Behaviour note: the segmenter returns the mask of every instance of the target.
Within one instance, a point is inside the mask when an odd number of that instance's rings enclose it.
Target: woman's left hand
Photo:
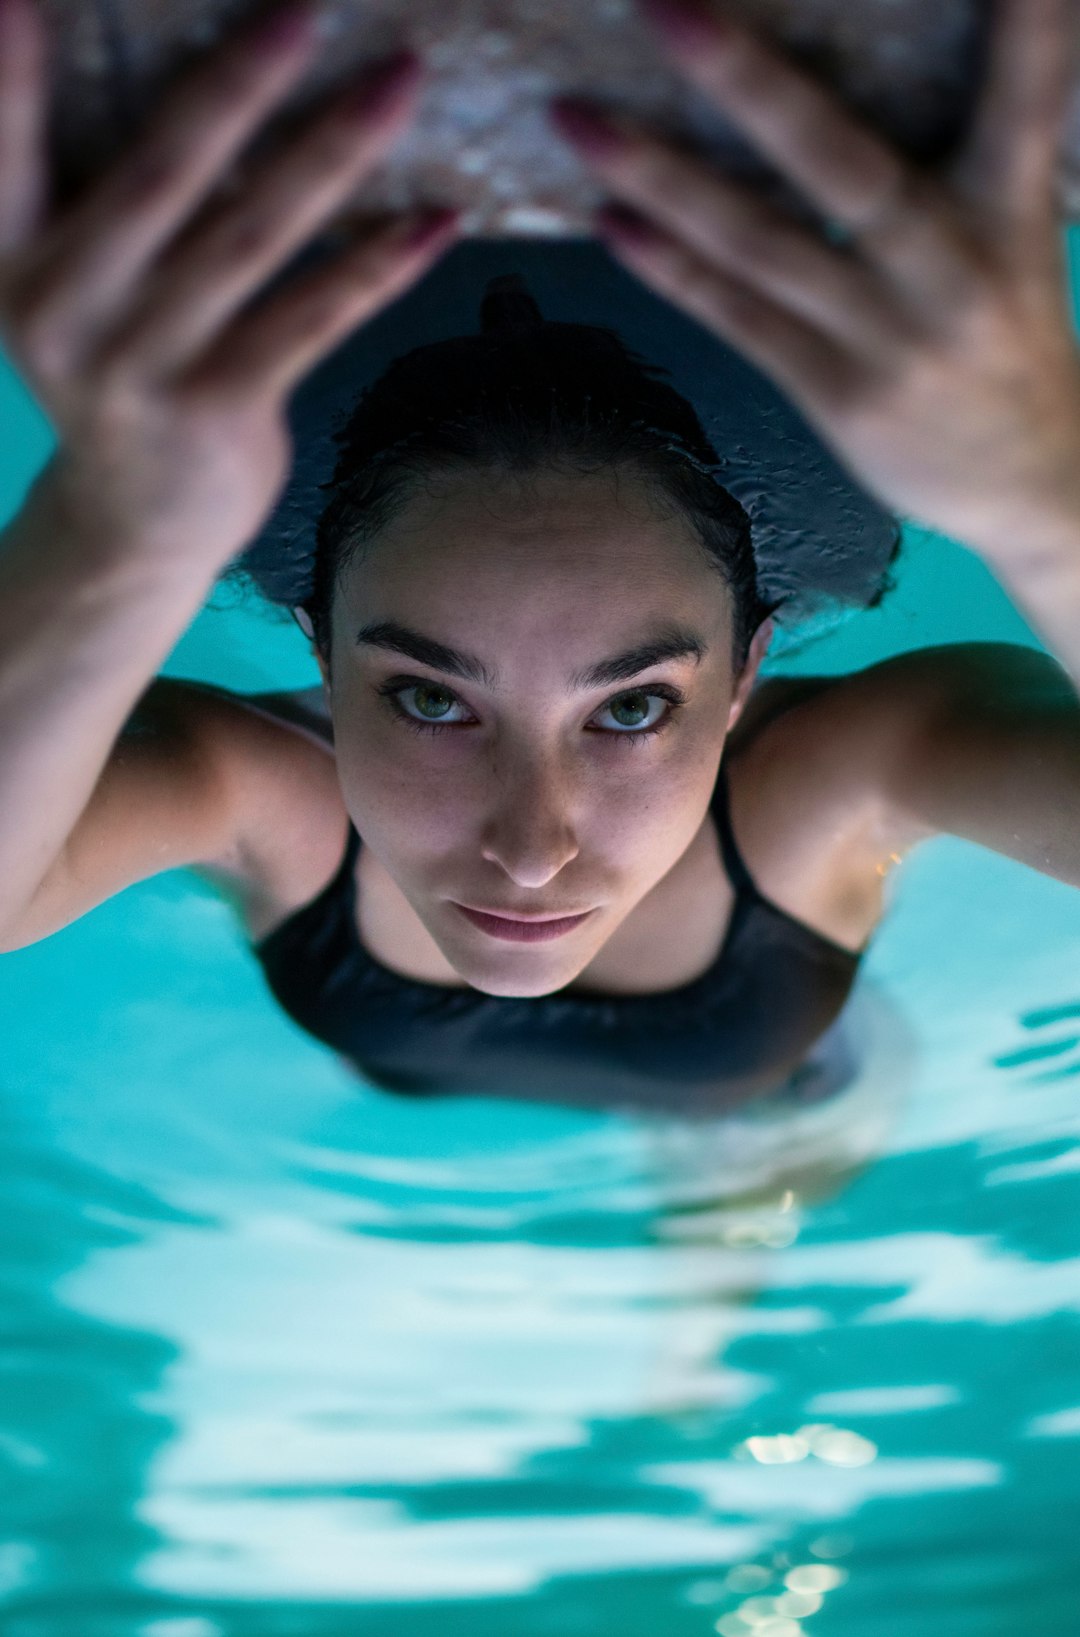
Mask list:
[[[597,232],[630,270],[745,354],[783,389],[836,455],[886,506],[1003,561],[1021,560],[1050,520],[1071,517],[1080,543],[1080,361],[1069,317],[1063,236],[1056,211],[1055,174],[1070,90],[1067,0],[996,0],[988,78],[971,131],[947,170],[933,172],[910,163],[818,83],[743,25],[690,7],[690,0],[643,0],[680,68],[826,216],[852,237],[842,246],[810,231],[720,170],[639,124],[562,100],[555,108],[556,123],[617,198],[596,215]]]

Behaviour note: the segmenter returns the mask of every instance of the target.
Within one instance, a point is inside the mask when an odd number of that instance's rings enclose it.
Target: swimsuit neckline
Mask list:
[[[721,869],[734,894],[729,920],[715,959],[698,977],[674,988],[638,993],[557,990],[540,997],[494,997],[469,985],[443,984],[401,974],[380,961],[362,942],[356,920],[355,867],[362,841],[350,816],[346,849],[338,871],[323,891],[254,946],[260,955],[299,916],[313,911],[324,900],[343,890],[352,943],[361,959],[385,983],[442,997],[455,997],[462,1001],[497,1001],[504,1005],[555,1002],[564,1005],[616,1007],[624,1006],[675,1005],[696,999],[701,991],[712,985],[727,959],[738,929],[755,902],[832,956],[849,964],[858,964],[862,955],[834,942],[783,911],[760,894],[742,859],[731,830],[726,769],[722,761],[710,805],[716,830]]]

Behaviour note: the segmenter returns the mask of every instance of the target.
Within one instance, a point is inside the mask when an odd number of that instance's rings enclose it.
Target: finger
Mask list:
[[[858,363],[833,341],[735,278],[715,269],[677,239],[630,213],[605,208],[598,217],[597,228],[617,258],[656,291],[736,347],[776,382],[811,419],[821,409],[842,408],[854,392],[861,374]]]
[[[622,117],[603,116],[577,101],[562,99],[553,110],[561,132],[582,148],[613,192],[703,257],[852,348],[874,347],[896,322],[895,300],[868,266],[845,251],[830,246],[742,186]]]
[[[413,110],[423,71],[417,57],[402,52],[371,75],[360,89],[354,87],[289,150],[264,160],[249,179],[243,204],[226,198],[207,223],[197,225],[152,277],[144,301],[123,330],[110,339],[108,352],[138,358],[140,371],[176,370],[192,359],[241,307],[328,218],[396,139]]]
[[[746,133],[756,147],[801,188],[826,218],[852,231],[864,256],[913,293],[944,283],[951,286],[967,276],[968,261],[944,192],[913,167],[812,77],[726,15],[722,22],[688,0],[643,0],[647,10],[679,64],[694,84]]]
[[[45,151],[48,50],[46,31],[41,14],[31,0],[10,0],[0,7],[0,256],[14,251],[30,236],[47,209],[48,193]]]
[[[1056,166],[1072,83],[1067,0],[992,0],[993,19],[987,74],[975,118],[959,158],[951,169],[953,180],[972,202],[1020,224],[1056,213]]]
[[[203,362],[187,374],[189,381],[208,381],[215,392],[287,394],[315,363],[334,349],[344,337],[406,289],[442,254],[458,232],[458,213],[449,209],[415,213],[368,235],[362,243],[309,274],[297,278],[253,310],[241,316]]]
[[[52,227],[25,277],[47,292],[46,303],[80,328],[119,309],[155,254],[172,238],[271,108],[289,90],[313,49],[315,9],[309,4],[306,18],[275,15],[274,23],[295,17],[292,35],[274,35],[265,21],[174,88],[143,142]]]

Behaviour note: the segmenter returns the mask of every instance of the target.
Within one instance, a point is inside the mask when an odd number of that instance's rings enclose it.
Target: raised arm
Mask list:
[[[1055,178],[1071,88],[1070,0],[994,0],[987,77],[971,130],[946,168],[932,172],[907,161],[812,77],[739,20],[688,0],[644,0],[661,42],[685,73],[806,196],[834,232],[811,231],[734,179],[648,130],[607,119],[577,104],[556,113],[561,127],[612,190],[616,201],[598,214],[596,229],[630,270],[741,351],[775,380],[858,479],[890,508],[979,552],[1080,687],[1080,361],[1073,332]]]
[[[1080,888],[1080,696],[1058,662],[1030,646],[995,642],[976,642],[931,647],[901,654],[836,680],[825,750],[847,782],[851,802],[867,814],[866,833],[873,838],[871,863],[882,874],[914,844],[942,833],[964,838]]]
[[[0,542],[0,947],[13,947],[38,925],[50,930],[144,873],[220,852],[227,815],[204,744],[164,712],[154,754],[117,745],[124,723],[228,561],[256,534],[280,494],[292,456],[284,403],[298,379],[349,332],[425,270],[452,236],[453,219],[385,223],[256,306],[244,306],[328,218],[401,131],[416,99],[418,64],[400,59],[369,86],[363,108],[354,84],[252,178],[242,194],[192,217],[241,145],[294,82],[314,43],[312,6],[247,30],[172,92],[145,136],[119,167],[58,219],[49,217],[44,161],[46,37],[34,0],[11,0],[0,9],[0,331],[6,351],[58,429],[58,452]]]

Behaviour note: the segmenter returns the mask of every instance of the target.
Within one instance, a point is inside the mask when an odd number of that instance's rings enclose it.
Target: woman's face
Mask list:
[[[632,910],[659,884],[702,831],[725,737],[746,699],[769,634],[765,628],[742,678],[732,676],[731,598],[683,519],[664,513],[636,476],[611,471],[585,477],[548,473],[526,479],[470,473],[443,479],[408,504],[347,574],[333,607],[331,707],[342,796],[364,843],[399,888],[450,965],[470,985],[493,996],[534,997],[560,989],[580,974]],[[535,942],[508,942],[473,923],[458,906],[524,917],[588,915],[564,935]],[[455,674],[453,656],[408,654],[385,645],[403,638],[393,625],[465,657],[474,674]],[[701,650],[627,661],[616,675],[589,678],[588,671],[657,641]]]

